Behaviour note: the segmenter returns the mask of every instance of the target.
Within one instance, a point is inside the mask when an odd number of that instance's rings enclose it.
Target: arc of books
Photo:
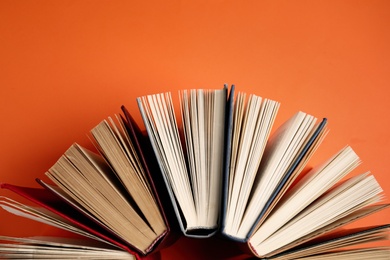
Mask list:
[[[147,134],[142,131],[126,108],[122,106],[122,114],[104,120],[91,130],[90,137],[97,151],[91,151],[74,143],[46,173],[49,181],[37,179],[42,188],[33,188],[1,183],[1,187],[12,191],[30,200],[35,206],[26,205],[5,197],[0,197],[0,206],[11,213],[48,224],[81,235],[82,239],[0,237],[0,257],[26,259],[39,257],[60,258],[66,256],[72,258],[159,259],[159,250],[172,244],[177,224],[185,236],[205,239],[219,233],[226,239],[247,245],[253,255],[260,258],[279,259],[313,258],[318,259],[354,259],[368,255],[376,259],[390,259],[390,249],[385,247],[364,247],[363,244],[386,239],[390,225],[376,225],[351,229],[342,228],[347,224],[389,207],[383,203],[383,190],[370,172],[349,178],[345,177],[360,164],[359,156],[347,145],[326,161],[307,172],[304,168],[327,134],[327,119],[319,119],[299,111],[274,131],[273,126],[280,104],[253,94],[235,93],[235,86],[215,90],[184,90],[179,92],[180,118],[176,117],[174,101],[170,93],[155,94],[136,98]],[[352,248],[360,244],[360,249]]]

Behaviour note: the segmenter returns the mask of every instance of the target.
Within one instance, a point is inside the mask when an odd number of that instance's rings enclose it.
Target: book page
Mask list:
[[[89,153],[88,157],[86,150],[75,144],[67,150],[67,152],[47,172],[47,176],[71,197],[102,222],[106,226],[123,239],[136,247],[141,251],[145,251],[156,238],[156,235],[123,195],[117,188],[118,186],[114,184],[112,171],[103,171],[96,165],[103,164],[103,160],[96,161],[96,159],[91,161],[92,157]]]
[[[279,103],[254,95],[250,95],[247,101],[245,99],[245,93],[238,93],[234,109],[234,116],[231,160],[230,162],[228,202],[226,215],[225,228],[227,233],[232,234],[236,234],[239,228],[250,194],[267,140],[279,106]]]
[[[55,237],[34,237],[24,238],[0,236],[0,257],[7,259],[111,259],[115,260],[126,259],[136,259],[134,255],[132,255],[127,252],[99,243],[95,241],[74,239]]]

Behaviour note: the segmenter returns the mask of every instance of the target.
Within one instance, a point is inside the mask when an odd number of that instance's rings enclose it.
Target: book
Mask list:
[[[385,246],[367,247],[362,247],[356,248],[354,246],[381,240],[388,239],[388,234],[390,227],[390,225],[379,225],[361,228],[342,229],[317,239],[309,243],[303,244],[296,248],[288,250],[264,259],[284,260],[295,259],[341,259],[345,260],[368,259],[374,259],[387,260],[390,256],[390,247]],[[256,257],[251,257],[250,259],[259,259]]]
[[[235,119],[230,121],[231,132],[228,141],[230,150],[228,150],[225,171],[225,209],[222,227],[222,233],[234,240],[244,242],[250,237],[256,225],[263,220],[297,176],[303,168],[326,134],[327,119],[316,125],[316,118],[303,112],[299,112],[294,115],[275,131],[270,138],[269,135],[278,106],[275,102],[268,110],[269,116],[257,116],[256,124],[264,128],[255,131],[262,134],[260,143],[256,139],[247,141],[248,133],[240,130],[248,128],[247,124],[253,124],[253,120],[247,120],[242,118],[251,113],[249,104],[244,111],[242,97],[239,92],[235,105],[231,109]]]
[[[102,241],[127,251],[139,258],[150,254],[167,239],[171,228],[156,190],[148,164],[141,145],[146,145],[141,132],[126,108],[122,106],[123,116],[116,115],[115,121],[112,117],[104,120],[91,130],[91,139],[99,153],[93,152],[75,143],[70,147],[46,173],[48,177],[55,185],[48,184],[42,180],[36,179],[43,188],[36,188],[22,187],[1,182],[1,187],[12,191],[39,205],[41,208],[33,208],[5,199],[1,200],[0,206],[12,213],[41,221],[68,230],[95,240]]]
[[[280,254],[289,259],[289,254],[284,253],[305,243],[313,247],[319,242],[315,239],[361,218],[389,207],[388,203],[377,205],[383,198],[381,187],[370,173],[361,174],[342,185],[338,182],[359,165],[360,160],[351,147],[347,146],[323,164],[315,168],[303,177],[302,171],[311,157],[327,134],[327,118],[317,123],[316,118],[301,111],[292,116],[269,136],[270,131],[278,106],[276,102],[268,108],[269,115],[259,114],[255,120],[248,120],[253,112],[251,108],[252,96],[245,102],[245,95],[240,93],[234,98],[234,85],[231,89],[227,107],[226,128],[226,142],[221,232],[224,237],[237,242],[246,244],[252,254],[260,258],[278,258]],[[253,133],[264,133],[261,138],[246,130],[261,124],[263,129]],[[266,144],[258,140],[267,140]],[[343,203],[342,206],[334,206]]]
[[[35,179],[41,188],[24,187],[0,182],[1,188],[10,190],[26,198],[35,205],[27,205],[0,195],[0,206],[10,213],[47,224],[77,234],[82,240],[46,237],[17,238],[0,236],[0,258],[45,258],[160,259],[159,250],[169,245],[175,238],[175,230],[178,225],[183,235],[193,238],[220,238],[239,247],[252,258],[286,260],[291,259],[364,259],[368,256],[378,259],[389,259],[390,248],[369,245],[389,238],[390,224],[378,224],[365,227],[349,227],[354,222],[388,208],[390,204],[383,203],[384,191],[371,172],[351,174],[362,162],[353,149],[347,145],[310,170],[307,164],[328,133],[328,118],[319,119],[299,110],[277,128],[273,126],[280,107],[279,102],[253,94],[235,93],[235,86],[220,89],[195,89],[179,91],[176,101],[170,92],[139,97],[137,103],[145,129],[144,133],[127,110],[122,106],[122,115],[106,119],[92,129],[89,136],[97,151],[91,151],[74,142],[46,173],[49,180]]]
[[[338,182],[360,164],[360,160],[351,147],[347,146],[322,165],[315,168],[302,178],[302,173],[309,160],[328,133],[326,117],[320,120],[309,114],[300,111],[296,113],[270,135],[280,103],[251,94],[248,99],[244,93],[233,94],[236,87],[232,86],[226,98],[224,122],[219,124],[224,126],[224,145],[221,206],[220,221],[220,233],[231,240],[246,244],[253,254],[261,258],[268,258],[322,236],[354,221],[388,207],[388,205],[375,206],[383,197],[381,187],[370,173],[361,174],[342,185]],[[192,230],[200,231],[198,226],[189,224],[190,217],[196,216],[197,203],[191,213],[186,214],[185,208],[198,194],[194,186],[198,177],[193,177],[193,173],[185,168],[194,164],[193,143],[187,141],[199,136],[198,131],[188,135],[187,125],[198,124],[198,118],[188,116],[190,110],[188,105],[181,108],[183,126],[181,127],[175,117],[175,110],[170,92],[138,98],[138,104],[146,127],[168,187],[171,188],[171,198],[182,226],[183,233],[188,236]],[[184,95],[179,95],[179,102],[183,103],[189,98]],[[175,164],[179,160],[184,168],[178,171]],[[180,196],[186,196],[190,200],[180,203]],[[187,192],[183,188],[182,178],[186,178]],[[328,219],[321,219],[327,212],[333,212]],[[353,195],[364,188],[368,190],[358,196]],[[197,146],[200,151],[205,151],[206,144]],[[309,231],[302,228],[307,223],[311,223]],[[342,203],[343,207],[337,208],[332,203]]]
[[[317,238],[323,238],[327,235],[354,221],[388,207],[388,205],[377,205],[381,200],[383,195],[380,187],[372,174],[366,173],[355,176],[345,181],[335,185],[336,180],[341,178],[342,173],[336,177],[329,173],[330,167],[337,167],[342,165],[338,162],[334,166],[332,162],[320,171],[311,172],[295,185],[286,195],[287,195],[265,221],[259,227],[248,240],[248,244],[252,251],[256,256],[268,258],[285,252],[290,249],[296,248],[303,244],[314,246],[318,243]],[[314,179],[318,180],[318,185],[308,185],[310,179]],[[335,238],[334,234],[323,240],[328,241]],[[330,249],[325,247],[325,252]],[[341,159],[339,158],[332,158],[335,160]],[[359,243],[365,242],[360,240]]]
[[[165,93],[145,96],[137,98],[139,107],[148,135],[150,139],[174,208],[181,229],[184,235],[192,237],[209,237],[216,233],[219,227],[224,151],[224,125],[227,94],[227,87],[217,90],[184,90],[179,93],[180,108],[182,125],[176,119],[174,106],[171,93]]]
[[[338,230],[327,235],[321,237],[309,243],[303,244],[295,249],[287,250],[268,259],[280,259],[278,260],[287,259],[306,258],[310,259],[318,257],[319,259],[324,258],[329,258],[338,259],[342,257],[346,259],[363,259],[367,258],[367,252],[371,253],[370,257],[374,259],[388,259],[390,252],[388,247],[381,246],[379,247],[365,247],[357,249],[352,247],[353,246],[371,242],[385,239],[389,231],[390,225],[378,225],[374,226]],[[349,250],[342,250],[339,248],[349,248]]]
[[[134,256],[125,251],[119,250],[116,248],[110,247],[106,244],[97,242],[92,240],[88,241],[76,239],[53,237],[39,237],[19,238],[0,236],[0,258],[3,259],[111,259],[115,260],[126,259],[135,259]]]

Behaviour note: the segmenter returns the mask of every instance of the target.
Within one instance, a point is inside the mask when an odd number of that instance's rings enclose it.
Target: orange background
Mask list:
[[[35,187],[34,177],[44,177],[44,173],[75,140],[86,147],[90,146],[86,133],[104,118],[119,112],[122,103],[139,118],[135,98],[142,95],[186,88],[220,88],[224,83],[235,84],[238,90],[278,100],[282,105],[276,122],[277,126],[299,109],[319,117],[329,117],[330,133],[309,164],[313,166],[332,155],[347,144],[351,145],[364,161],[354,173],[361,173],[371,169],[389,197],[390,191],[390,122],[389,118],[390,104],[389,86],[390,82],[390,1],[380,1],[188,1],[24,1],[2,0],[0,4],[0,113],[1,117],[0,152],[0,181]],[[204,247],[212,253],[210,259],[218,258],[218,252],[225,251],[225,246],[218,245],[214,251],[209,240],[196,241],[182,238],[178,243],[163,252],[164,259],[181,258],[194,259],[205,258],[207,252],[200,252]],[[48,227],[0,211],[0,234],[19,236],[50,232]],[[364,224],[389,222],[388,209],[359,223]],[[9,192],[0,190],[0,195],[18,198]]]

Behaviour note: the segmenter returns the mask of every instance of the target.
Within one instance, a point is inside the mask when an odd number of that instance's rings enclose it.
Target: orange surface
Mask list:
[[[382,185],[388,197],[390,193],[390,122],[389,118],[390,106],[389,90],[390,80],[390,1],[291,1],[284,3],[273,1],[24,1],[1,0],[0,5],[0,113],[1,117],[0,154],[0,181],[34,187],[34,177],[43,177],[44,173],[74,141],[90,146],[86,133],[101,120],[119,111],[120,105],[124,104],[132,111],[137,111],[135,98],[141,95],[185,88],[219,88],[224,83],[234,83],[239,90],[278,100],[282,103],[276,125],[300,109],[317,116],[329,118],[330,134],[309,164],[313,165],[327,158],[347,144],[351,145],[364,161],[355,173],[371,170]],[[0,211],[0,234],[19,236],[48,232],[48,227]],[[163,251],[164,259],[182,259],[186,253],[186,259],[204,259],[208,252],[201,252],[203,248],[212,251],[210,241],[194,241],[182,238],[173,248]],[[390,213],[386,211],[360,222],[366,224],[388,222]],[[0,195],[16,197],[6,191],[0,191]],[[225,250],[225,246],[217,246],[217,250]]]

